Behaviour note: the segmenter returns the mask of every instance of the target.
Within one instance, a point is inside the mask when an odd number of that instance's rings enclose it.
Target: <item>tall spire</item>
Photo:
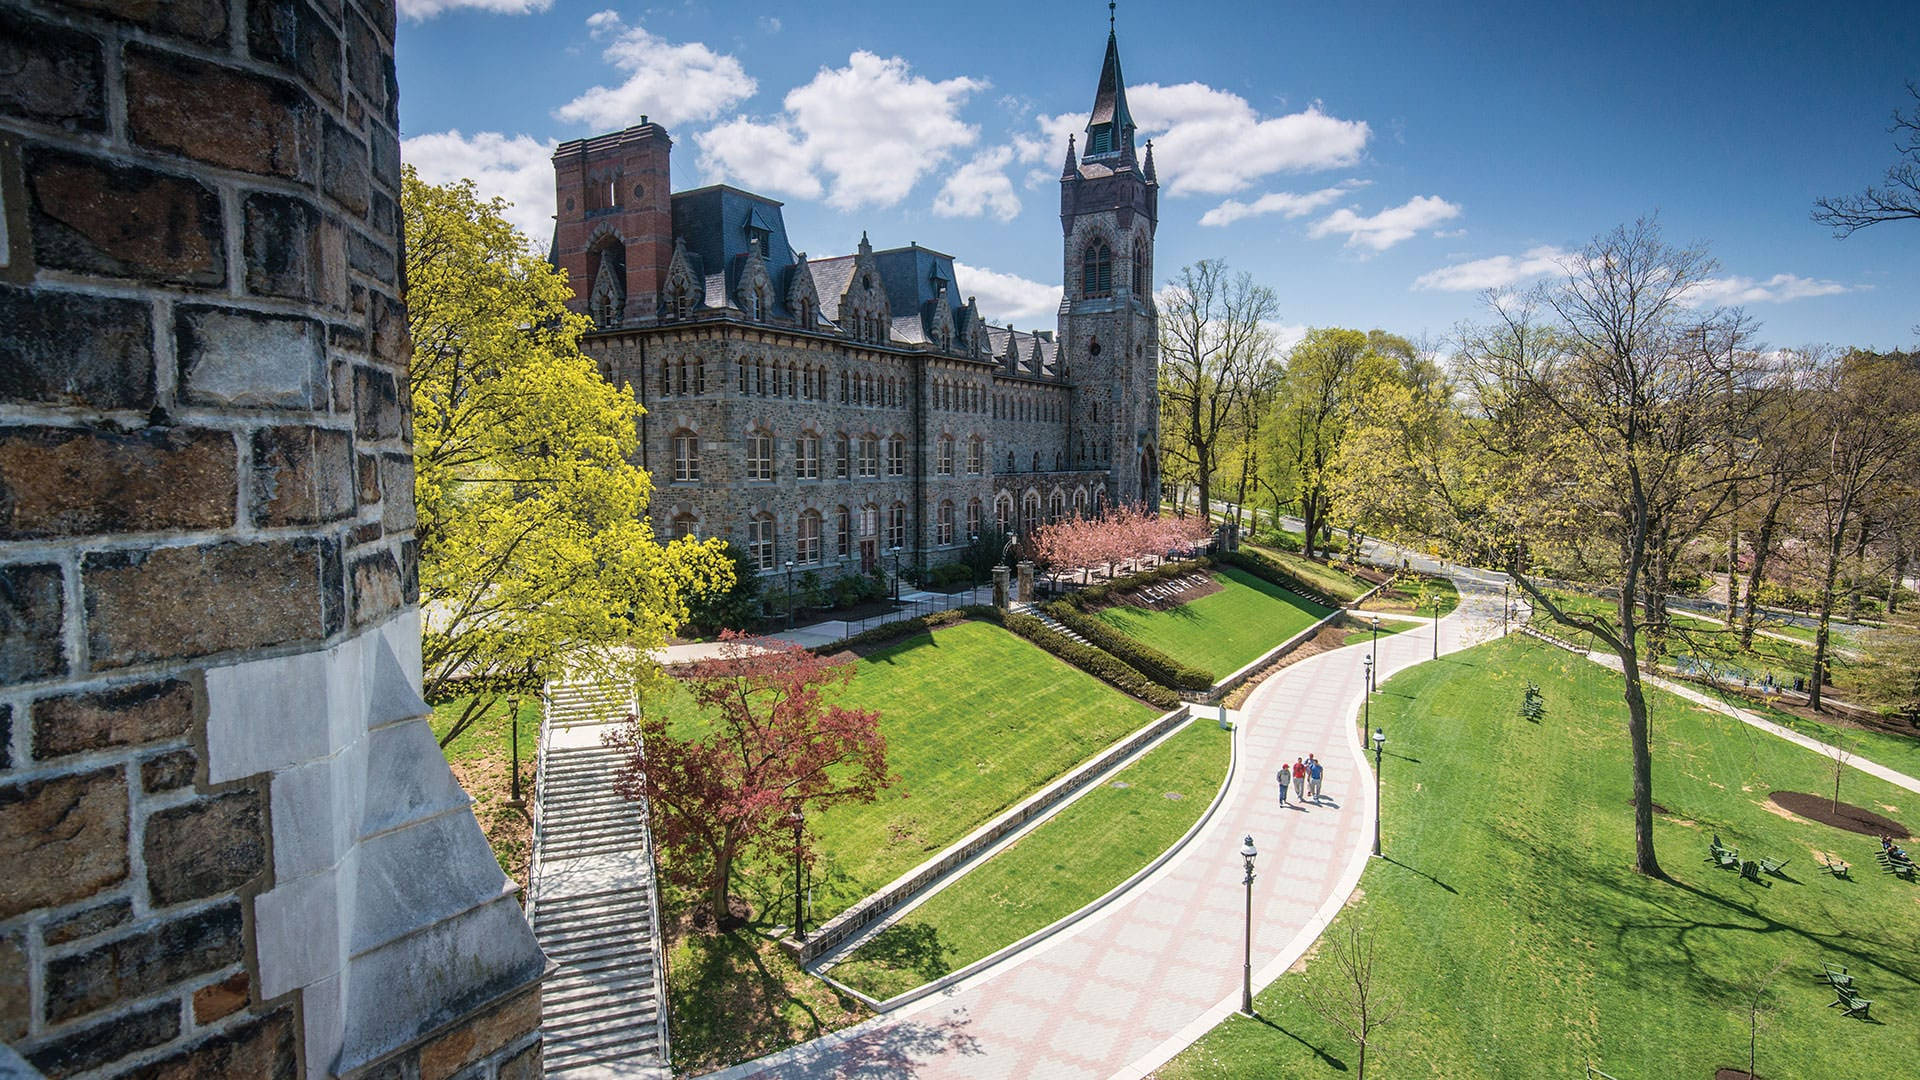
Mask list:
[[[1157,179],[1154,162],[1152,141],[1150,138],[1146,144],[1146,150],[1143,171],[1144,178],[1148,184],[1157,184]]]
[[[1062,179],[1068,179],[1077,175],[1077,169],[1075,151],[1074,137],[1070,132],[1065,162],[1062,175]]]
[[[1088,139],[1083,155],[1088,159],[1114,154],[1122,154],[1131,159],[1134,124],[1128,105],[1118,51],[1113,11],[1114,5],[1110,3],[1110,32],[1095,101],[1086,130]]]

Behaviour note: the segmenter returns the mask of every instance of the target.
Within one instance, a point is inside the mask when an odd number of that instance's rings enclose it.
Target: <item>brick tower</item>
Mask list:
[[[1136,157],[1134,123],[1128,107],[1115,34],[1111,30],[1082,155],[1077,161],[1071,139],[1061,180],[1061,219],[1063,231],[1063,298],[1059,320],[1062,350],[1075,390],[1068,433],[1073,461],[1106,468],[1114,500],[1123,503],[1143,502],[1156,510],[1159,503],[1157,363],[1157,316],[1152,293],[1153,240],[1157,222],[1157,186],[1150,143],[1143,161]]]
[[[560,144],[553,155],[556,183],[556,224],[553,255],[558,266],[567,273],[575,297],[572,305],[605,329],[654,317],[673,250],[670,184],[670,139],[664,128],[643,118],[640,124],[615,133]]]

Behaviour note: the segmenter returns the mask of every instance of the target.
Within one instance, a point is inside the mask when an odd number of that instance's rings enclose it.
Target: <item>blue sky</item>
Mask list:
[[[1440,338],[1479,310],[1479,287],[1537,281],[1556,257],[1619,223],[1657,212],[1670,241],[1706,244],[1721,265],[1707,300],[1744,303],[1771,344],[1912,345],[1920,318],[1920,223],[1881,224],[1839,241],[1808,218],[1815,197],[1859,192],[1895,160],[1889,113],[1913,105],[1902,84],[1920,78],[1920,9],[1913,4],[1605,3],[1588,8],[1532,3],[1323,5],[1186,3],[1119,5],[1118,38],[1140,139],[1153,138],[1163,186],[1156,269],[1162,283],[1184,263],[1217,256],[1276,289],[1285,327],[1341,325]],[[1061,272],[1057,178],[1066,140],[1090,108],[1108,26],[1105,2],[1072,3],[635,5],[544,0],[399,0],[402,152],[431,181],[466,175],[517,204],[516,218],[544,244],[552,207],[551,145],[652,118],[672,131],[676,189],[726,181],[782,199],[793,243],[816,258],[850,251],[864,228],[881,248],[916,241],[957,256],[961,285],[995,321],[1050,328]]]

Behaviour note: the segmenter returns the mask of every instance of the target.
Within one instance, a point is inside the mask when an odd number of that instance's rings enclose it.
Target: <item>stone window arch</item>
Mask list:
[[[936,468],[937,475],[950,476],[954,474],[955,458],[955,439],[949,435],[941,435],[938,441]]]
[[[1136,236],[1133,243],[1133,250],[1131,263],[1132,279],[1132,291],[1137,296],[1146,296],[1150,291],[1150,277],[1149,254],[1144,238]]]
[[[821,439],[817,431],[807,430],[802,432],[796,442],[795,478],[801,480],[818,480],[820,476]]]
[[[762,509],[749,522],[748,548],[750,558],[758,570],[772,570],[775,564],[775,527],[773,515]]]
[[[821,536],[822,520],[820,512],[811,508],[801,512],[797,520],[795,561],[804,564],[811,564],[821,561]]]
[[[851,555],[852,539],[851,535],[852,525],[851,512],[845,505],[837,506],[835,513],[836,525],[836,552],[838,557],[847,558]]]
[[[891,477],[901,477],[907,474],[907,444],[904,436],[896,434],[889,437],[887,444],[887,475]]]
[[[877,504],[869,503],[862,507],[860,517],[860,539],[876,539],[879,529],[879,508]]]
[[[1066,515],[1067,499],[1063,489],[1055,487],[1049,496],[1048,521],[1057,522],[1063,520]]]
[[[849,478],[851,465],[851,445],[849,437],[842,431],[834,436],[834,478],[843,480]]]
[[[980,475],[984,468],[984,441],[979,435],[970,437],[968,445],[967,469],[968,475]]]
[[[1021,531],[1026,534],[1030,534],[1040,525],[1041,497],[1037,488],[1028,488],[1023,497],[1021,512]]]
[[[907,508],[904,502],[897,501],[888,508],[886,543],[888,547],[896,550],[905,547],[906,537]]]
[[[859,439],[858,476],[865,478],[877,477],[879,470],[879,439],[877,434],[869,432]]]
[[[771,432],[764,428],[753,428],[747,436],[747,479],[751,481],[768,482],[773,481],[774,438]]]
[[[953,544],[955,528],[955,504],[950,500],[943,500],[939,506],[936,521],[936,545],[945,546]]]
[[[1095,237],[1083,248],[1082,271],[1082,290],[1084,298],[1103,298],[1112,295],[1113,254],[1105,239]]]
[[[1013,497],[1008,493],[1002,492],[995,496],[994,511],[996,529],[1003,534],[1008,533],[1013,510]]]
[[[683,427],[672,434],[673,464],[673,479],[677,482],[691,482],[700,480],[700,451],[697,433]]]
[[[672,537],[676,539],[684,537],[698,537],[698,517],[691,513],[682,513],[675,516],[672,522]]]

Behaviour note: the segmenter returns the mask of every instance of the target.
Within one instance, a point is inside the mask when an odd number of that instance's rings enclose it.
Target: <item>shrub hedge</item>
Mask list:
[[[1158,708],[1168,711],[1179,706],[1181,699],[1176,692],[1153,681],[1139,671],[1113,656],[1098,649],[1074,641],[1052,630],[1034,616],[1008,612],[1000,621],[1006,628],[1066,662],[1097,677],[1121,690]]]
[[[1099,620],[1081,612],[1068,603],[1056,602],[1046,608],[1048,614],[1096,646],[1164,685],[1183,690],[1207,690],[1218,680],[1211,671],[1187,665]]]

